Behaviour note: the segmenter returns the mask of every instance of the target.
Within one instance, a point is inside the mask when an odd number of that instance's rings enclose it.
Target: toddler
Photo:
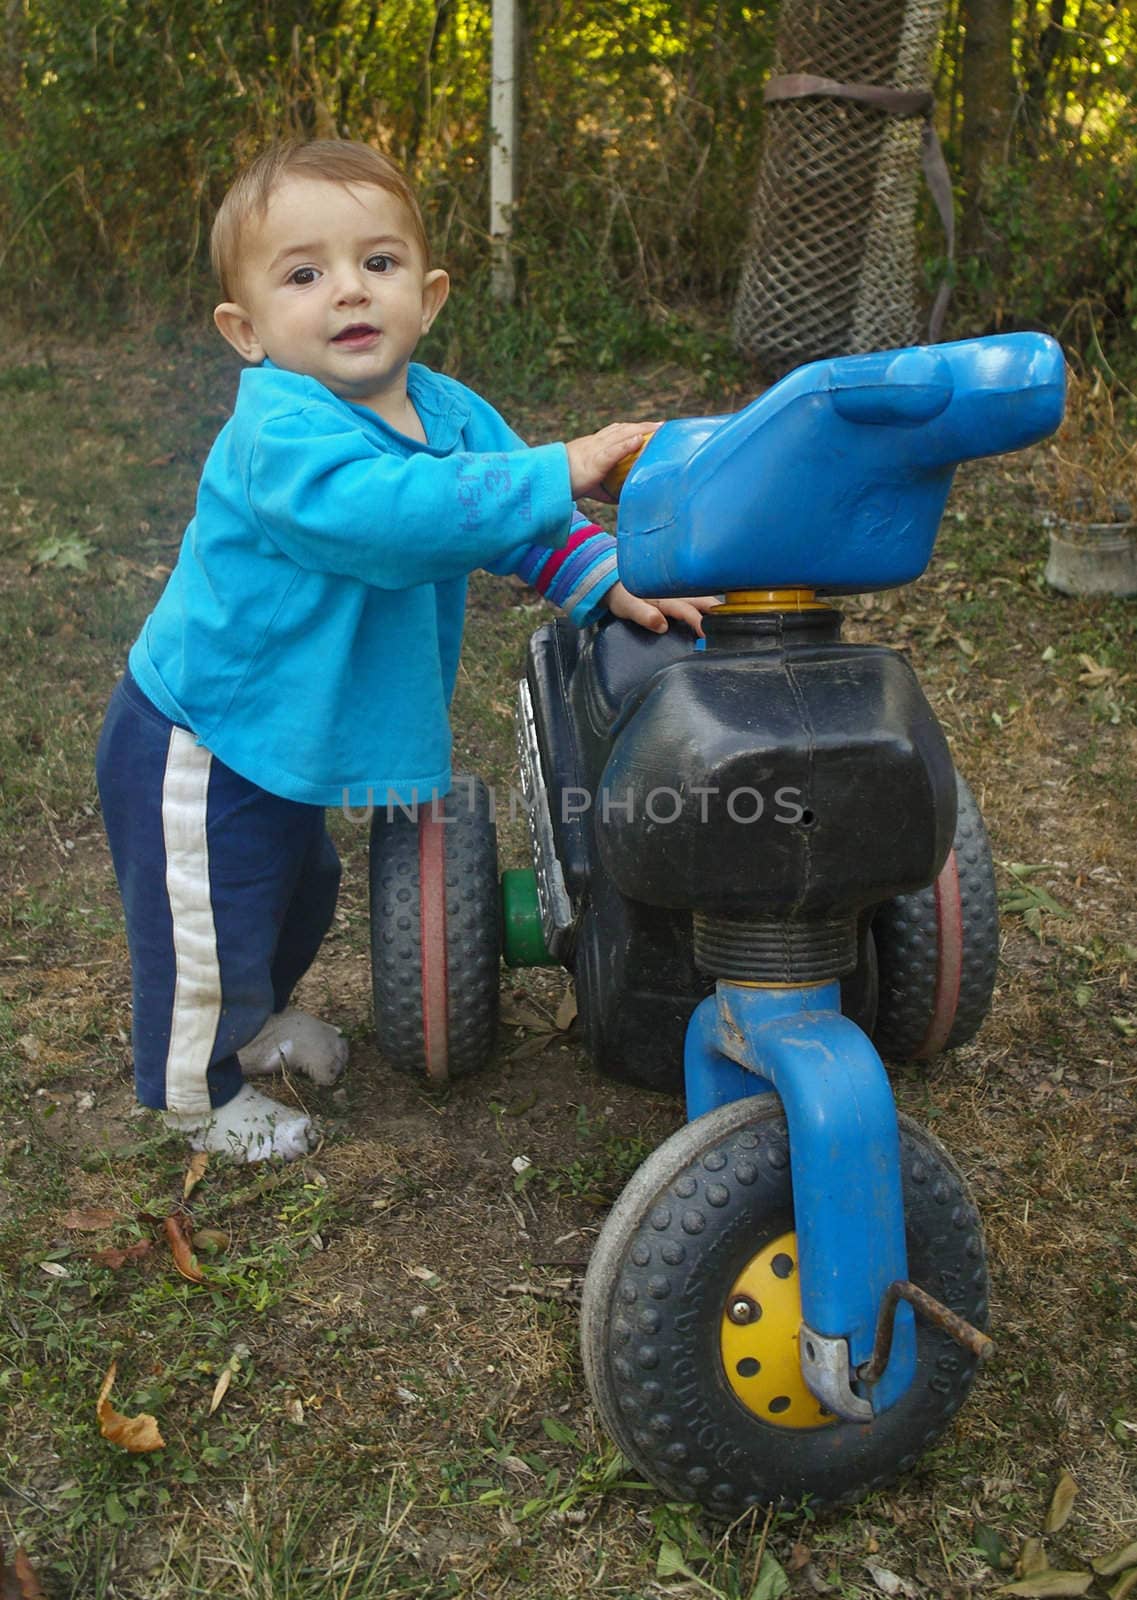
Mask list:
[[[223,298],[214,315],[219,331],[247,362],[234,412],[210,451],[175,570],[135,644],[109,706],[96,760],[101,801],[126,917],[133,981],[133,1045],[137,1096],[200,1149],[229,1152],[244,1160],[301,1156],[315,1141],[309,1117],[266,1096],[248,1080],[286,1068],[328,1085],[343,1071],[348,1049],[337,1029],[288,1006],[332,921],[341,866],[325,825],[325,806],[424,802],[450,787],[449,704],[458,664],[467,574],[478,567],[521,575],[583,626],[604,609],[659,632],[676,616],[698,630],[710,599],[653,603],[633,597],[617,582],[614,541],[576,512],[574,497],[602,494],[602,479],[651,429],[623,422],[567,443],[528,448],[477,393],[411,360],[449,295],[448,274],[432,265],[421,215],[404,174],[372,148],[343,140],[273,145],[239,175],[217,214],[211,248]]]

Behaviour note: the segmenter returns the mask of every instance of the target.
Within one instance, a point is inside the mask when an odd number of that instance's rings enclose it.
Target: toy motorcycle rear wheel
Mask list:
[[[999,934],[995,875],[988,838],[978,806],[964,778],[957,772],[957,823],[952,850],[936,882],[925,889],[895,898],[881,906],[871,921],[878,963],[878,996],[873,1042],[884,1057],[895,1060],[926,1059],[970,1040],[979,1029],[989,1009],[997,971]]]
[[[948,1334],[918,1323],[916,1376],[907,1394],[868,1425],[848,1425],[828,1416],[802,1382],[797,1356],[800,1302],[786,1123],[773,1093],[720,1107],[680,1130],[644,1163],[618,1200],[601,1233],[586,1278],[582,1302],[582,1347],[586,1377],[602,1423],[626,1456],[671,1500],[696,1501],[715,1517],[732,1518],[754,1505],[799,1503],[805,1496],[819,1506],[851,1503],[909,1468],[946,1427],[968,1392],[977,1364]],[[943,1148],[924,1128],[900,1117],[909,1276],[977,1326],[986,1323],[986,1263],[980,1221],[963,1179]],[[741,1285],[760,1311],[745,1330],[737,1327],[728,1314]]]
[[[376,811],[372,823],[370,851],[371,950],[375,1023],[380,1051],[396,1069],[424,1076],[438,1084],[485,1066],[496,1043],[502,937],[496,842],[488,792],[481,780],[462,775],[444,799],[419,806],[413,816],[397,808]]]

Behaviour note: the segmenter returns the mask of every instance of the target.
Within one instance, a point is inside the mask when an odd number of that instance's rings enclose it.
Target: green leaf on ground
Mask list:
[[[973,1546],[996,1572],[1012,1571],[1014,1564],[1014,1556],[1003,1536],[994,1528],[984,1523],[976,1521],[973,1528]]]
[[[572,1446],[580,1452],[584,1454],[585,1446],[576,1434],[564,1424],[554,1418],[543,1418],[542,1423],[542,1428],[547,1437],[555,1443],[567,1444]]]
[[[682,1551],[672,1540],[664,1539],[661,1544],[657,1560],[656,1571],[657,1577],[669,1577],[679,1575],[692,1579],[697,1577],[684,1560]]]
[[[757,1582],[750,1594],[749,1600],[779,1600],[789,1592],[790,1584],[787,1574],[775,1557],[767,1551],[763,1554]]]
[[[95,553],[96,547],[91,541],[76,535],[64,535],[46,539],[36,546],[32,554],[32,565],[74,570],[84,574],[88,569],[90,559]]]

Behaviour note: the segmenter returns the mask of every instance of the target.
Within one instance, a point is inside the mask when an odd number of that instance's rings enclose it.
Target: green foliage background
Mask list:
[[[488,158],[490,0],[8,0],[0,60],[0,250],[10,311],[53,321],[201,309],[212,298],[204,247],[213,210],[242,158],[281,132],[373,139],[413,171],[422,192],[437,251],[474,299],[461,333],[468,350],[484,335]],[[523,292],[510,337],[571,362],[583,337],[588,360],[605,365],[679,336],[675,309],[723,310],[743,248],[762,135],[761,87],[772,57],[777,5],[724,0],[523,0],[521,194],[516,236]],[[1002,171],[983,201],[988,229],[984,251],[960,265],[959,332],[1005,318],[1062,324],[1083,307],[1113,336],[1137,337],[1137,20],[1130,5],[1084,0],[1077,7],[1018,0],[1014,24],[1020,100]],[[959,166],[961,0],[950,0],[936,88],[948,155]],[[928,258],[940,248],[929,227]]]
[[[72,312],[79,293],[90,308],[209,299],[203,251],[213,210],[242,159],[274,134],[343,135],[375,141],[412,170],[419,182],[438,257],[475,279],[486,263],[490,6],[483,0],[278,0],[90,0],[31,0],[9,30],[3,115],[9,132],[0,155],[0,215],[9,282],[23,311]],[[762,6],[643,0],[617,6],[532,0],[525,8],[521,203],[517,235],[526,297],[552,326],[603,315],[603,299],[668,300],[720,297],[739,247],[757,154],[759,87],[768,67],[772,27]]]

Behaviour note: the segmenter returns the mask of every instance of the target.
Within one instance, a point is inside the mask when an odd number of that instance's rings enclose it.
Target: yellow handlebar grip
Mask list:
[[[640,447],[621,458],[611,469],[602,481],[603,487],[614,499],[618,499],[628,475],[650,440],[645,440]]]

